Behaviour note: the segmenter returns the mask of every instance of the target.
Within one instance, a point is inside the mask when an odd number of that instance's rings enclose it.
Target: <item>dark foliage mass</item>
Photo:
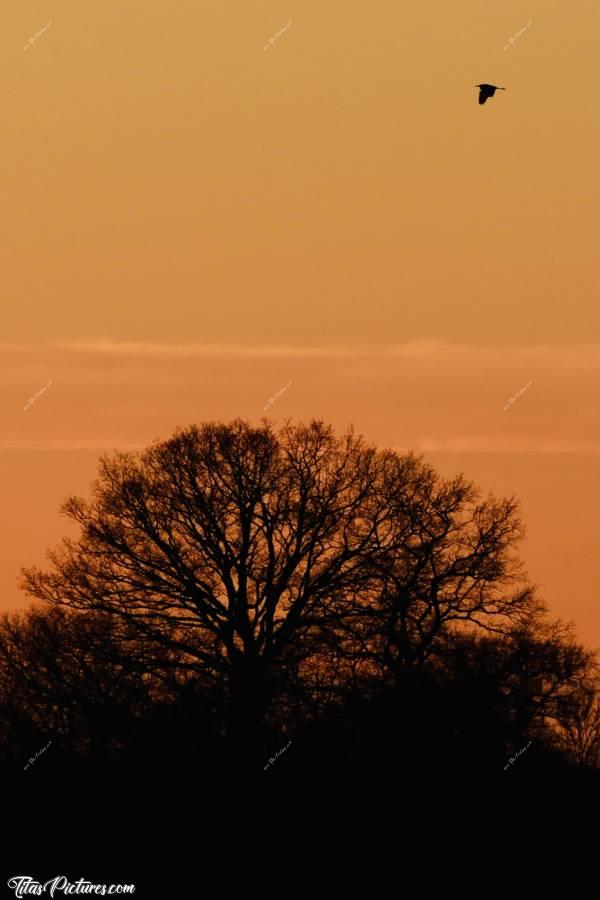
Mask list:
[[[203,791],[226,779],[323,780],[356,784],[363,778],[390,785],[473,776],[520,778],[549,773],[596,779],[600,762],[600,711],[596,657],[576,642],[569,626],[551,620],[533,587],[527,582],[514,548],[523,534],[517,501],[485,498],[462,476],[445,481],[418,457],[373,449],[351,432],[339,437],[323,424],[254,427],[237,421],[189,428],[139,454],[120,454],[102,459],[90,502],[69,498],[63,510],[81,526],[81,537],[50,553],[50,571],[24,570],[23,586],[36,603],[22,615],[5,615],[0,625],[0,761],[6,778],[89,780],[109,778],[166,780]]]

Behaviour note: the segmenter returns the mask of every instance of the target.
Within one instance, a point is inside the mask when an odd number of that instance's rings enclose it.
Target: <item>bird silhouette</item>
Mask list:
[[[488,98],[493,97],[496,90],[506,90],[506,88],[496,86],[488,84],[480,84],[475,86],[480,88],[479,99],[479,104],[484,104]]]

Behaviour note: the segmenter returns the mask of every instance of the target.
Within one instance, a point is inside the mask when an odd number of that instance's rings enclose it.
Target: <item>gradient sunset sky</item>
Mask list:
[[[599,225],[597,40],[600,12],[598,0],[425,3],[420,0],[268,0],[170,0],[14,0],[3,5],[2,52],[2,329],[0,333],[0,491],[4,510],[0,570],[0,609],[23,607],[30,601],[15,587],[20,566],[44,563],[45,550],[76,530],[57,511],[67,494],[88,495],[101,452],[142,447],[182,426],[210,419],[325,419],[341,430],[350,424],[377,445],[421,452],[445,476],[464,472],[487,492],[521,497],[528,534],[520,549],[530,577],[555,614],[576,623],[579,636],[592,646],[600,643],[598,355]],[[481,81],[507,87],[481,107],[474,86]]]

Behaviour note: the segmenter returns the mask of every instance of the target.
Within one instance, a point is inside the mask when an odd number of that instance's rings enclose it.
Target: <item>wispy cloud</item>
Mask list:
[[[392,344],[379,347],[267,345],[248,346],[213,343],[179,343],[175,344],[144,342],[115,341],[105,337],[94,340],[57,339],[43,344],[20,344],[0,343],[0,353],[36,353],[59,350],[69,353],[86,353],[98,355],[183,357],[220,356],[255,357],[298,357],[332,359],[378,359],[393,358],[432,361],[462,362],[466,364],[483,364],[495,366],[507,361],[553,361],[558,365],[591,370],[599,366],[600,352],[596,344],[513,346],[480,346],[432,340],[409,341],[403,344]]]
[[[173,357],[230,356],[243,357],[304,357],[347,358],[371,354],[367,351],[343,347],[302,347],[287,345],[268,345],[246,346],[225,344],[189,343],[169,344],[146,342],[120,342],[104,339],[85,341],[59,339],[43,344],[36,345],[10,344],[0,344],[0,352],[41,352],[55,350],[79,354],[86,353],[100,355]]]
[[[32,384],[44,384],[50,371],[61,389],[50,404],[37,404],[35,416],[6,413],[0,449],[53,449],[140,448],[151,441],[169,436],[175,427],[209,419],[228,419],[239,416],[258,421],[275,384],[282,385],[282,372],[293,370],[294,380],[302,384],[302,392],[286,391],[285,402],[270,403],[268,415],[298,419],[323,418],[339,429],[351,423],[374,442],[425,452],[504,452],[595,453],[600,445],[597,413],[599,352],[595,344],[485,347],[429,340],[377,346],[298,346],[278,345],[244,346],[229,344],[117,341],[104,337],[93,340],[58,338],[48,344],[0,344],[0,409],[21,409]],[[535,382],[535,390],[514,404],[509,413],[501,410],[517,386]]]
[[[486,453],[554,453],[558,454],[571,453],[596,453],[600,451],[600,439],[578,440],[571,440],[567,438],[545,438],[533,435],[496,435],[466,434],[460,436],[437,439],[429,438],[417,438],[412,446],[403,448],[404,451],[412,450],[417,452]]]

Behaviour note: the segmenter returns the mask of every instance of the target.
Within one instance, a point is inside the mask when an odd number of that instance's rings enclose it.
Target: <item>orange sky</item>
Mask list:
[[[598,475],[598,104],[597,39],[600,11],[596,0],[431,4],[391,1],[202,3],[197,0],[110,0],[83,2],[21,0],[3,9],[2,48],[2,329],[0,333],[0,488],[4,509],[0,570],[0,608],[27,603],[14,584],[20,565],[43,562],[44,550],[73,529],[57,513],[67,493],[86,494],[100,453],[111,447],[140,447],[180,426],[208,418],[323,417],[341,429],[350,423],[378,445],[421,451],[446,476],[462,470],[485,489],[521,498],[529,535],[521,550],[531,577],[557,614],[576,621],[582,639],[600,644]],[[508,88],[480,107],[474,85],[484,80]],[[291,381],[267,412],[262,408]]]

